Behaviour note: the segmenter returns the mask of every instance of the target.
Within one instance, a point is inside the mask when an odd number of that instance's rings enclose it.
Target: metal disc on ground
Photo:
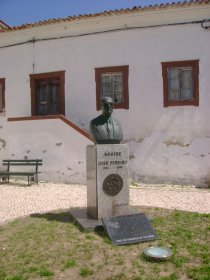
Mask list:
[[[149,257],[155,260],[162,260],[170,258],[173,254],[173,253],[169,248],[163,247],[150,247],[144,250],[144,254],[148,257]]]

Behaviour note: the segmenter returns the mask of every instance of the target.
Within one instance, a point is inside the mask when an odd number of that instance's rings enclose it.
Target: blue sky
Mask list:
[[[45,20],[55,18],[61,18],[76,15],[83,14],[87,14],[101,12],[107,10],[111,10],[125,8],[131,8],[134,6],[143,6],[141,7],[163,3],[167,3],[178,2],[178,0],[125,0],[0,0],[0,19],[6,23],[11,26],[15,26],[20,25],[27,23],[31,23],[36,22],[41,20]]]

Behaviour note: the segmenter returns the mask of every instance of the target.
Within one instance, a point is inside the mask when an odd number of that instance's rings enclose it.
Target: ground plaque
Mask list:
[[[147,217],[142,213],[136,213],[138,214],[133,214],[121,216],[116,216],[104,218],[102,218],[103,225],[107,232],[109,237],[115,245],[122,245],[134,243],[143,242],[154,240],[158,238],[156,231],[155,231]]]

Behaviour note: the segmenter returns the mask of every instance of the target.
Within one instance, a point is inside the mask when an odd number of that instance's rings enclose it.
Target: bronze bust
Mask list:
[[[113,102],[112,98],[108,97],[104,97],[102,100],[102,114],[97,117],[90,122],[90,130],[92,138],[93,139],[95,144],[118,144],[122,141],[123,137],[123,135],[121,125],[119,121],[111,117],[113,110]]]

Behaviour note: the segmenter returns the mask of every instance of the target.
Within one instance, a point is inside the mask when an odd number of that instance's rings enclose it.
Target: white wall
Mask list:
[[[4,118],[4,113],[0,113],[0,159],[3,159],[7,158],[8,154],[8,139],[7,122],[5,116]]]
[[[209,30],[202,29],[199,23],[186,25],[127,30],[115,32],[110,32],[80,37],[35,42],[2,49],[0,51],[0,77],[6,77],[6,117],[13,117],[31,116],[31,107],[29,74],[65,70],[65,87],[66,117],[88,130],[90,120],[99,114],[96,110],[95,73],[94,68],[108,66],[129,65],[129,110],[115,110],[114,115],[121,121],[124,132],[124,141],[130,146],[130,175],[134,181],[193,183],[202,186],[210,185],[210,127],[207,121],[210,117],[209,105],[210,101],[210,54],[209,49],[210,41]],[[190,60],[199,59],[199,99],[200,103],[199,107],[189,106],[163,108],[163,88],[161,62],[171,61]],[[24,124],[16,123],[9,125],[11,135],[20,139],[26,122]],[[28,135],[34,133],[37,142],[43,141],[43,137],[48,139],[38,124]],[[69,142],[69,150],[82,144],[77,141],[73,143]],[[50,153],[57,155],[57,147],[51,146]],[[15,144],[10,136],[10,144],[12,148]],[[58,137],[53,135],[52,129],[49,137]],[[61,134],[67,132],[65,127]],[[29,141],[29,151],[32,143]],[[44,34],[49,38],[49,33]],[[29,121],[27,128],[31,125]],[[26,34],[21,34],[25,38]],[[65,163],[65,168],[69,165]]]
[[[38,120],[28,121],[8,122],[8,147],[9,145],[8,157],[12,159],[43,159],[43,165],[39,168],[42,173],[39,176],[39,180],[69,183],[86,183],[86,146],[93,143],[86,138],[81,136],[81,134],[66,124],[61,120],[52,120]]]

